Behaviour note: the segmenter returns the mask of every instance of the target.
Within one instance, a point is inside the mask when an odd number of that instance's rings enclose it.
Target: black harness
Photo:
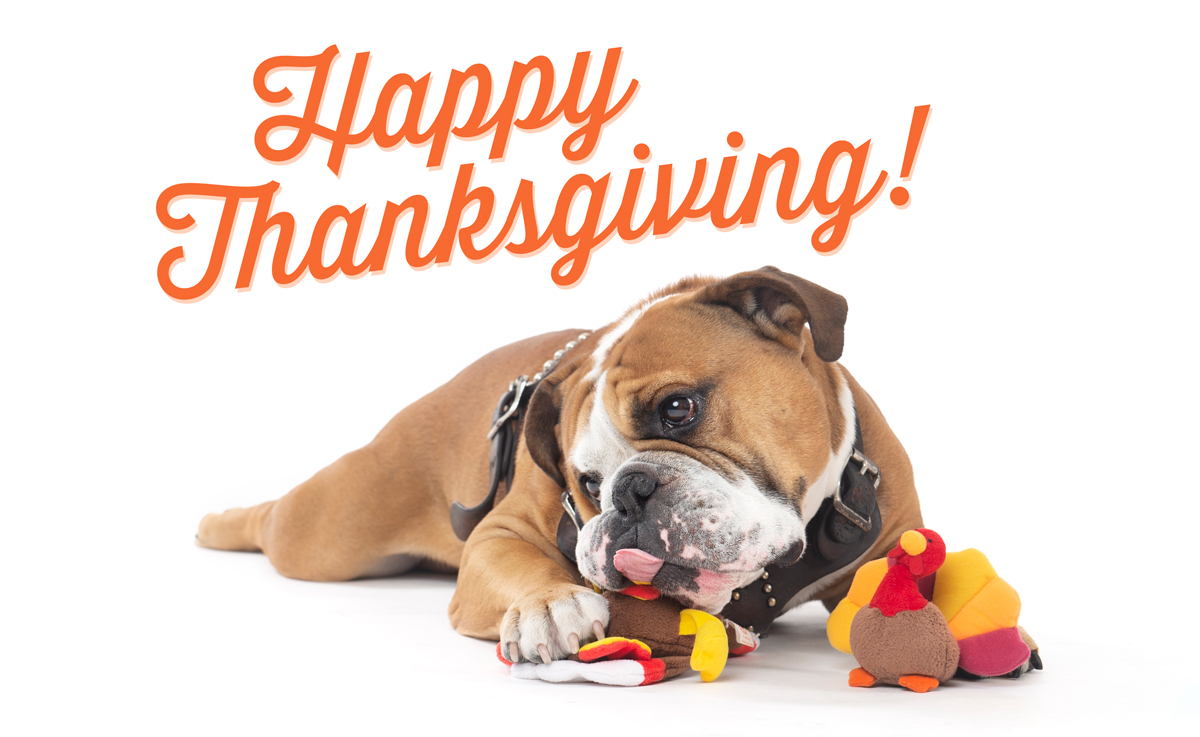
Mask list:
[[[789,565],[768,565],[759,580],[733,592],[732,599],[720,614],[760,635],[766,635],[771,625],[794,597],[858,561],[875,543],[883,526],[876,496],[881,477],[878,467],[865,456],[860,428],[856,416],[853,448],[833,496],[824,500],[817,513],[806,527],[807,547],[798,561]],[[478,506],[468,508],[456,502],[450,512],[452,526],[459,539],[463,541],[511,487],[517,447],[526,408],[537,382],[523,376],[511,383],[497,404],[489,437],[491,441],[488,494]],[[569,491],[564,490],[560,499],[565,510],[557,529],[557,545],[565,557],[574,562],[578,532],[584,523]]]

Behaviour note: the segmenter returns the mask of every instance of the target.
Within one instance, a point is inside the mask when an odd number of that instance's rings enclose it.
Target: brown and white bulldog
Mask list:
[[[884,526],[873,546],[851,564],[802,590],[784,608],[818,598],[831,607],[845,594],[857,565],[885,554],[905,530],[923,526],[908,456],[871,398],[839,364],[847,309],[844,298],[802,279],[769,267],[723,279],[689,278],[655,293],[573,347],[535,390],[529,403],[511,487],[463,544],[452,531],[449,512],[455,501],[469,507],[481,502],[488,488],[488,432],[496,398],[514,377],[534,374],[549,357],[579,336],[580,329],[542,335],[494,351],[397,415],[370,444],[341,458],[277,501],[204,517],[196,541],[212,549],[264,551],[282,575],[321,582],[394,574],[419,566],[458,571],[458,584],[449,609],[451,624],[464,635],[502,641],[512,660],[544,661],[563,658],[602,633],[608,622],[607,604],[588,582],[614,590],[651,577],[657,589],[691,607],[719,613],[737,589],[760,577],[765,566],[804,554],[807,524],[835,490],[851,454],[856,415],[866,452],[882,471],[876,495]],[[573,564],[558,548],[562,490],[569,490],[583,519]]]

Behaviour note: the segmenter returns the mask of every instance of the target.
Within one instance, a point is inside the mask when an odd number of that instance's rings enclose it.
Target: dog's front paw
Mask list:
[[[608,602],[596,592],[574,585],[564,585],[548,591],[527,596],[511,606],[503,619],[500,630],[501,640],[504,651],[512,662],[539,662],[546,663],[564,658],[578,651],[580,645],[595,639],[602,639],[609,622]]]

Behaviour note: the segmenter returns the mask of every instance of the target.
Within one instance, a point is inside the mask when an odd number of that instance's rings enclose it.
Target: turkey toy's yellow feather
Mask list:
[[[690,660],[690,668],[700,672],[702,681],[711,682],[719,676],[725,666],[728,657],[729,643],[725,627],[721,620],[703,611],[685,609],[680,612],[680,620],[679,635],[695,634],[695,641]]]
[[[955,617],[971,599],[998,575],[984,554],[976,549],[968,549],[963,551],[947,554],[946,562],[936,575],[933,600],[949,621]]]
[[[845,653],[851,653],[849,638],[851,623],[855,615],[862,607],[867,606],[887,571],[887,559],[877,559],[864,564],[856,573],[847,596],[837,605],[827,621],[827,635],[832,646]]]

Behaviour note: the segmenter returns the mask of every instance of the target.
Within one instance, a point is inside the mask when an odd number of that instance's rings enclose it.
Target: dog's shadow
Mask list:
[[[757,650],[744,656],[730,659],[724,672],[719,679],[743,706],[755,704],[769,710],[772,704],[782,703],[818,707],[841,704],[850,706],[861,705],[868,690],[875,700],[886,699],[891,704],[903,689],[880,694],[878,689],[856,689],[847,687],[847,675],[857,664],[852,655],[840,651],[831,646],[826,630],[829,613],[820,602],[809,602],[783,615],[775,622]],[[686,686],[695,679],[689,679],[679,685]],[[758,707],[748,706],[751,712]]]
[[[767,637],[762,638],[762,646],[758,652],[764,656],[785,651],[788,658],[795,658],[797,654],[813,656],[824,655],[830,648],[826,632],[827,610],[818,602],[802,605],[780,617],[772,626]]]
[[[444,573],[419,570],[401,574],[388,576],[358,578],[340,583],[339,585],[380,590],[386,590],[411,591],[415,590],[426,591],[440,589],[444,589],[449,597],[456,587],[457,576],[453,573]]]

